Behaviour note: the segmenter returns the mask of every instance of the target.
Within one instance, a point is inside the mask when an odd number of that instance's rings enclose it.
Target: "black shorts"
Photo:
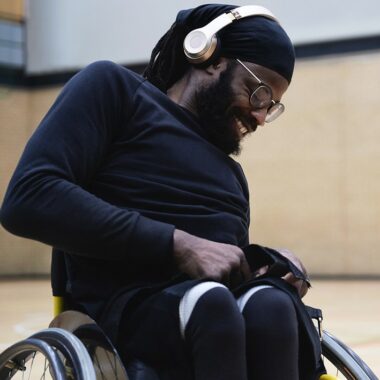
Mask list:
[[[105,317],[100,324],[116,346],[124,362],[128,367],[131,361],[138,359],[152,367],[159,375],[160,380],[171,380],[175,379],[188,380],[193,379],[190,349],[181,335],[180,328],[179,305],[186,291],[205,280],[192,280],[181,278],[176,279],[162,284],[139,286],[123,290],[116,295],[110,302],[104,313]],[[310,378],[310,374],[322,373],[321,352],[319,338],[315,328],[294,288],[280,279],[266,278],[251,281],[232,291],[237,298],[251,288],[260,285],[271,285],[282,290],[290,296],[296,308],[299,325],[300,341],[300,373],[305,374],[302,378]]]
[[[164,283],[152,285],[141,285],[124,289],[113,297],[104,311],[99,323],[116,347],[124,363],[128,367],[132,361],[139,360],[152,367],[159,373],[160,379],[181,379],[186,380],[191,378],[191,357],[185,342],[180,333],[179,304],[187,290],[202,282],[202,280],[190,280],[183,277],[179,277],[173,280]]]

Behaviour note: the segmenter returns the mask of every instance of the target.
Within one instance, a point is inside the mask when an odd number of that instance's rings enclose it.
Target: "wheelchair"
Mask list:
[[[158,376],[152,368],[138,361],[134,361],[128,367],[128,372],[112,343],[99,326],[88,316],[78,311],[72,310],[67,310],[65,303],[66,278],[63,254],[53,253],[52,272],[52,282],[55,317],[47,329],[37,332],[29,337],[14,344],[0,353],[0,380],[12,379],[16,380],[23,379],[34,380],[38,379],[67,380],[159,380]],[[321,341],[323,360],[328,373],[321,376],[319,380],[345,379],[350,380],[378,380],[375,374],[354,351],[330,333],[322,329],[322,314],[311,315],[316,321],[315,326],[318,331]]]
[[[153,370],[148,367],[138,368],[143,364],[136,362],[135,376],[128,374],[117,352],[100,328],[87,315],[74,311],[65,311],[53,320],[49,328],[39,331],[28,338],[12,345],[0,354],[0,379],[25,379],[34,380],[38,379],[67,380],[159,380]],[[374,380],[378,379],[368,366],[347,346],[327,331],[322,331],[322,350],[325,364],[330,375],[321,375],[320,380],[345,379],[350,380]]]

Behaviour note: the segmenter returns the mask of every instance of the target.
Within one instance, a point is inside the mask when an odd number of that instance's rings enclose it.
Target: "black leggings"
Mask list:
[[[249,299],[241,313],[232,294],[226,288],[218,287],[210,290],[203,294],[196,304],[193,310],[185,331],[186,342],[190,345],[195,377],[196,380],[295,380],[299,379],[298,370],[298,332],[296,312],[291,299],[283,292],[275,288],[262,289]]]

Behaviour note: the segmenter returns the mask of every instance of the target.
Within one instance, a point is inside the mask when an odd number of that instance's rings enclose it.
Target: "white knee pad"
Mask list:
[[[197,285],[193,287],[186,291],[180,302],[179,306],[180,328],[181,334],[184,339],[185,337],[185,332],[186,326],[190,318],[196,304],[201,297],[208,291],[217,287],[227,288],[222,284],[216,282],[208,281],[209,282],[204,282]]]
[[[273,288],[273,286],[269,285],[259,285],[261,286],[257,286],[250,289],[245,293],[237,299],[237,303],[241,313],[242,312],[243,312],[245,306],[249,299],[255,294],[261,290],[268,288]]]

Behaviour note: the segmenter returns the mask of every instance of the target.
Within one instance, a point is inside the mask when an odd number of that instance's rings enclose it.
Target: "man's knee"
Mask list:
[[[272,287],[259,290],[255,293],[251,291],[251,296],[247,301],[243,310],[243,315],[245,319],[246,329],[246,343],[248,362],[248,372],[250,378],[264,379],[298,379],[298,353],[299,349],[298,324],[295,308],[292,300],[289,295],[279,289]],[[272,363],[277,363],[273,367]]]
[[[207,332],[207,334],[240,335],[244,328],[244,321],[234,298],[230,291],[223,285],[215,282],[204,282],[187,291],[180,303],[180,322],[182,335],[185,336],[185,332],[191,325],[191,329],[200,332]]]
[[[292,300],[286,293],[278,289],[270,287],[272,288],[263,289],[254,294],[248,299],[242,312],[246,322],[247,331],[256,334],[273,334],[279,337],[292,336],[298,332],[298,326],[296,311]]]

